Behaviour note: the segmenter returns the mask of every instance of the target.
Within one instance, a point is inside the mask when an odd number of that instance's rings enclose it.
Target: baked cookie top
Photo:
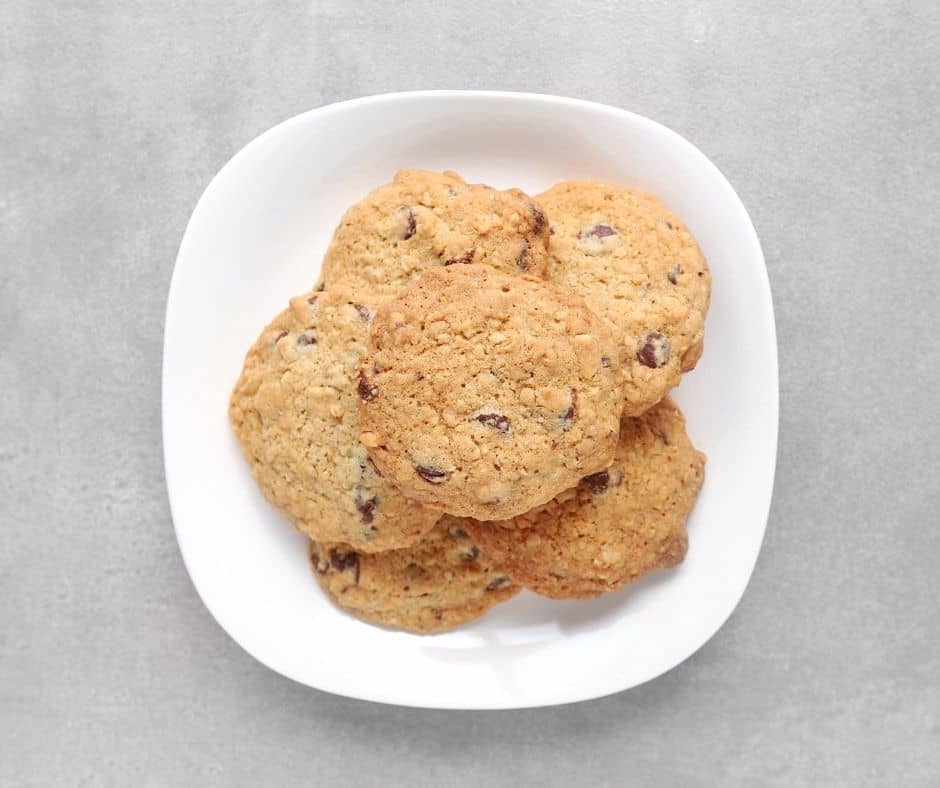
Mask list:
[[[367,552],[408,545],[430,529],[440,515],[407,499],[376,472],[358,438],[356,367],[367,340],[373,309],[344,290],[308,293],[290,300],[290,306],[273,320],[247,354],[242,372],[230,400],[229,416],[252,472],[266,498],[283,512],[297,529],[312,538],[345,541]]]
[[[479,551],[456,520],[445,517],[415,545],[382,553],[360,554],[348,545],[311,542],[309,555],[317,581],[338,606],[365,620],[418,633],[432,633],[452,628],[480,617],[493,606],[514,596],[520,589],[509,580],[505,573]]]
[[[621,346],[626,415],[640,415],[679,383],[681,373],[693,369],[702,352],[705,319],[710,299],[711,278],[707,264],[687,227],[655,197],[618,186],[592,181],[570,181],[557,184],[537,198],[548,216],[552,233],[549,246],[548,280],[574,289],[584,296],[589,306],[610,323]]]
[[[668,398],[639,418],[624,418],[615,460],[608,469],[590,476],[541,507],[506,522],[461,521],[474,543],[487,555],[502,565],[512,579],[537,593],[554,598],[586,598],[617,589],[656,569],[671,567],[683,561],[687,548],[686,522],[703,482],[705,457],[689,441],[681,412]]]
[[[334,234],[323,261],[323,281],[327,287],[341,283],[378,302],[401,294],[423,271],[431,267],[483,262],[507,273],[524,273],[543,278],[545,271],[549,224],[537,203],[518,189],[499,191],[481,184],[468,184],[455,173],[405,169],[398,172],[391,183],[379,187],[347,210]]]
[[[360,403],[361,439],[380,472],[411,498],[448,513],[485,520],[512,517],[545,502],[586,475],[605,469],[614,456],[622,405],[617,348],[607,325],[586,307],[581,297],[539,280],[503,274],[486,265],[429,268],[406,294],[380,306],[375,313],[368,352],[361,361],[357,384]]]

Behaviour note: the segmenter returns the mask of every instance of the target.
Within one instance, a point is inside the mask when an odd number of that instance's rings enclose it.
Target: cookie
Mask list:
[[[603,470],[614,457],[621,408],[617,346],[606,324],[586,307],[581,297],[534,278],[507,275],[482,264],[428,269],[408,292],[376,309],[368,351],[361,363],[357,386],[360,402],[361,439],[380,472],[411,498],[448,513],[485,520],[512,517],[548,500],[585,475]]]
[[[687,548],[686,522],[703,482],[705,457],[690,444],[681,411],[667,398],[641,417],[624,419],[615,460],[608,469],[590,476],[543,506],[507,522],[461,521],[474,543],[487,555],[502,565],[512,580],[542,595],[555,598],[586,598],[615,590],[656,569],[666,569],[683,561]]]
[[[327,287],[341,283],[378,301],[398,296],[427,268],[483,262],[508,273],[522,273],[543,277],[545,272],[549,226],[538,204],[518,189],[499,191],[481,184],[468,184],[453,172],[440,173],[408,169],[399,171],[392,182],[378,188],[348,209],[337,228],[324,258],[322,279]]]
[[[582,293],[590,307],[610,323],[621,345],[626,415],[640,415],[679,383],[681,373],[693,369],[702,353],[705,320],[710,298],[711,278],[707,264],[687,227],[655,197],[610,184],[588,181],[561,182],[537,197],[550,220],[552,233],[549,247],[548,280]]]
[[[255,478],[267,499],[285,514],[298,531],[317,539],[348,542],[363,551],[385,550],[410,544],[433,526],[439,514],[408,500],[376,471],[358,439],[356,367],[367,340],[373,309],[343,290],[299,295],[263,332],[249,352],[230,401],[229,417]]]
[[[495,605],[512,597],[520,590],[493,562],[480,553],[456,520],[446,517],[413,546],[374,554],[358,553],[348,545],[310,542],[309,555],[314,574],[323,589],[337,605],[358,617],[374,623],[418,633],[431,633],[450,629],[478,618]]]

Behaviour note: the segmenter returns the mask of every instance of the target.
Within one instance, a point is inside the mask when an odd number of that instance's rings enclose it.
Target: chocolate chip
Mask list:
[[[315,328],[309,328],[298,335],[296,341],[296,345],[301,347],[310,346],[317,344],[317,332]]]
[[[615,235],[617,234],[613,228],[605,224],[597,224],[592,227],[582,230],[579,236],[581,239],[598,238],[602,238]]]
[[[461,549],[460,554],[461,560],[469,562],[474,561],[480,556],[480,551],[474,544],[468,544]]]
[[[658,332],[650,332],[640,343],[637,353],[637,358],[642,365],[655,369],[661,367],[669,361],[670,346],[669,339],[664,335]]]
[[[357,493],[355,501],[356,509],[361,513],[361,521],[365,524],[369,524],[373,522],[375,509],[377,508],[378,500],[376,496],[372,496],[367,498],[363,498],[361,493]]]
[[[571,403],[569,407],[565,412],[561,414],[559,418],[563,425],[566,426],[577,419],[577,391],[574,389],[571,390]]]
[[[671,222],[667,221],[665,223],[670,230],[673,230],[674,228]]]
[[[383,475],[373,461],[371,457],[367,458],[368,463],[371,467],[375,474],[381,478],[384,478]]]
[[[660,438],[665,445],[669,445],[669,440],[668,435],[665,431],[661,429],[657,429],[657,433]]]
[[[510,427],[509,421],[507,417],[503,415],[494,413],[483,413],[474,417],[476,421],[505,433],[509,431]]]
[[[608,368],[610,367],[611,363],[611,358],[605,355],[601,357],[601,363],[603,367]]]
[[[520,251],[515,260],[515,264],[520,270],[524,272],[529,270],[529,249],[526,244]]]
[[[670,282],[675,285],[678,281],[678,274],[681,273],[681,267],[677,264],[670,268],[667,273],[667,277]]]
[[[457,264],[468,264],[472,263],[475,252],[475,248],[472,247],[459,255],[450,258],[442,264],[446,266]]]
[[[533,203],[531,205],[531,210],[533,225],[533,232],[537,235],[541,234],[547,222],[545,214],[541,208],[537,204]]]
[[[462,538],[467,538],[466,532],[458,525],[450,525],[448,530],[449,535],[455,538],[461,539]]]
[[[486,590],[496,590],[508,586],[511,582],[508,577],[504,575],[500,575],[491,580],[486,587]]]
[[[579,485],[583,489],[589,490],[593,495],[597,495],[606,491],[610,482],[610,476],[609,472],[605,470],[582,478]]]
[[[403,206],[398,210],[406,215],[406,225],[402,236],[402,240],[407,240],[414,236],[416,229],[416,218],[413,210],[407,206]]]
[[[359,374],[357,386],[357,392],[361,399],[365,401],[370,401],[376,396],[378,389],[377,385],[373,384],[365,375],[361,370]]]
[[[342,551],[334,549],[330,551],[330,565],[337,571],[343,572],[350,571],[354,572],[355,579],[355,583],[358,584],[360,576],[360,567],[358,554],[354,551]]]
[[[313,305],[315,305],[317,301],[318,297],[318,295],[312,295],[306,300],[308,300],[308,304]],[[322,287],[321,285],[321,289],[322,291]]]
[[[412,465],[416,473],[427,482],[434,484],[439,484],[446,480],[446,472],[435,467],[428,466],[417,464]]]
[[[367,306],[358,303],[354,303],[353,306],[362,321],[366,323],[370,321],[372,315],[370,310]]]

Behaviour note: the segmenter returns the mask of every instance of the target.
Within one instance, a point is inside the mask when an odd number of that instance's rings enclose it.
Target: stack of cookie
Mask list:
[[[617,589],[656,569],[679,564],[687,549],[685,524],[703,481],[704,458],[686,436],[683,416],[666,395],[701,356],[711,276],[696,243],[680,220],[653,197],[599,182],[565,182],[533,199],[521,192],[467,183],[456,174],[405,170],[347,210],[326,253],[320,286],[291,300],[251,347],[231,399],[230,418],[256,480],[268,500],[306,537],[315,578],[337,605],[366,620],[415,632],[442,631],[474,619],[524,587],[553,598],[586,598]]]

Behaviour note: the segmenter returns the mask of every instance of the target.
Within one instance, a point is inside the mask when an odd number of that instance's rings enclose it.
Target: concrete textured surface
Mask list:
[[[940,12],[934,2],[778,2],[693,2],[390,3],[88,2],[0,2],[0,705],[0,784],[5,786],[324,785],[938,785],[940,774],[940,431],[938,427],[940,132]],[[192,589],[175,544],[163,479],[160,428],[160,374],[165,300],[176,250],[193,205],[213,174],[242,145],[281,119],[335,100],[394,90],[459,87],[538,91],[600,100],[650,115],[689,137],[722,167],[749,209],[764,245],[778,316],[782,409],[776,490],[764,548],[749,590],[728,624],[694,657],[655,682],[607,699],[554,709],[492,713],[427,712],[347,700],[294,685],[250,659],[214,623]]]

